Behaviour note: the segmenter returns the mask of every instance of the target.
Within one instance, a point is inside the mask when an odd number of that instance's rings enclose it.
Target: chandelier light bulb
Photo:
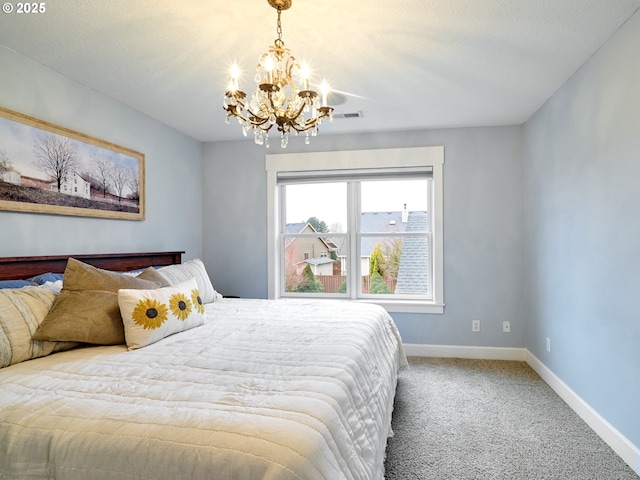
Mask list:
[[[303,83],[303,90],[308,91],[310,90],[309,86],[310,78],[310,69],[309,65],[305,62],[303,60],[303,62],[300,69],[300,77]]]
[[[278,11],[277,30],[278,38],[259,59],[254,79],[256,87],[249,100],[246,93],[239,89],[240,69],[235,61],[230,70],[230,79],[223,104],[223,109],[227,112],[226,123],[232,117],[237,117],[246,136],[247,131],[253,130],[255,143],[262,145],[265,141],[262,134],[266,135],[266,143],[268,148],[268,132],[274,125],[281,134],[281,147],[286,148],[291,131],[296,135],[301,132],[306,132],[305,144],[310,134],[315,137],[323,118],[332,119],[333,108],[327,105],[329,87],[326,81],[322,81],[320,99],[317,92],[310,88],[311,76],[309,65],[305,62],[299,64],[282,41],[281,12],[291,7],[291,0],[266,0]],[[299,85],[292,77],[298,77]]]
[[[273,71],[272,73],[274,66],[273,61],[270,55],[266,55],[265,63],[264,67],[266,72],[265,79],[266,83],[270,84],[273,83]]]
[[[322,107],[327,107],[327,97],[330,89],[328,84],[326,80],[324,78],[321,84],[322,105]]]
[[[240,74],[240,69],[236,62],[234,62],[231,67],[230,70],[230,87],[229,89],[233,91],[238,90],[238,86]]]

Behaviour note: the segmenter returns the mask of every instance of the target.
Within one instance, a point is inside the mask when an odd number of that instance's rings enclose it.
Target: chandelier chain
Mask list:
[[[277,12],[278,12],[277,21],[277,33],[278,37],[277,41],[280,45],[281,44],[283,43],[282,38],[281,15],[281,9],[282,8],[278,7]]]

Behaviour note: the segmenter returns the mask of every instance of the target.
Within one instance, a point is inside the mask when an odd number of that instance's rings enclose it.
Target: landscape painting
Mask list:
[[[0,210],[135,220],[145,220],[144,186],[144,154],[100,140],[96,138],[0,107]]]

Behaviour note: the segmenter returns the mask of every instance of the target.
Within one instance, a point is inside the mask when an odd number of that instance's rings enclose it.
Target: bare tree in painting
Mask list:
[[[139,201],[140,197],[140,178],[136,171],[132,169],[128,169],[129,177],[127,181],[127,185],[128,185],[132,192],[129,196],[130,199],[137,201]]]
[[[93,157],[94,170],[91,172],[93,178],[97,184],[98,191],[102,192],[104,199],[111,186],[111,181],[112,171],[114,167],[113,163],[103,157]]]
[[[34,144],[34,152],[36,159],[34,162],[35,166],[53,179],[57,184],[57,190],[60,191],[61,185],[65,176],[78,168],[79,164],[79,159],[77,153],[76,146],[70,139],[49,133],[45,134],[39,135]]]
[[[8,172],[13,170],[13,168],[6,153],[6,151],[2,150],[0,150],[0,173]]]
[[[123,197],[124,190],[127,185],[128,180],[129,176],[129,170],[121,165],[114,165],[111,172],[111,179],[113,186],[114,191],[118,199],[118,203],[121,203],[121,200]]]

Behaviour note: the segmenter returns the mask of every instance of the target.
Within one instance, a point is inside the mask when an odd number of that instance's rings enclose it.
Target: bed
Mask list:
[[[210,277],[184,280],[178,277],[152,292],[157,296],[188,285],[211,301],[203,302],[202,323],[133,348],[129,345],[125,304],[121,303],[127,343],[111,345],[65,344],[63,350],[0,368],[0,479],[328,479],[383,479],[386,441],[391,434],[391,420],[398,370],[407,364],[400,337],[391,317],[379,306],[345,301],[225,299],[216,292],[205,292]],[[182,273],[181,252],[71,256],[81,262],[131,277],[150,266],[171,281],[170,271]],[[71,262],[64,256],[0,258],[0,281],[26,279],[42,273],[63,273]],[[118,296],[151,294],[152,289],[118,289]],[[40,287],[26,287],[40,296]],[[63,291],[67,288],[66,272]]]

